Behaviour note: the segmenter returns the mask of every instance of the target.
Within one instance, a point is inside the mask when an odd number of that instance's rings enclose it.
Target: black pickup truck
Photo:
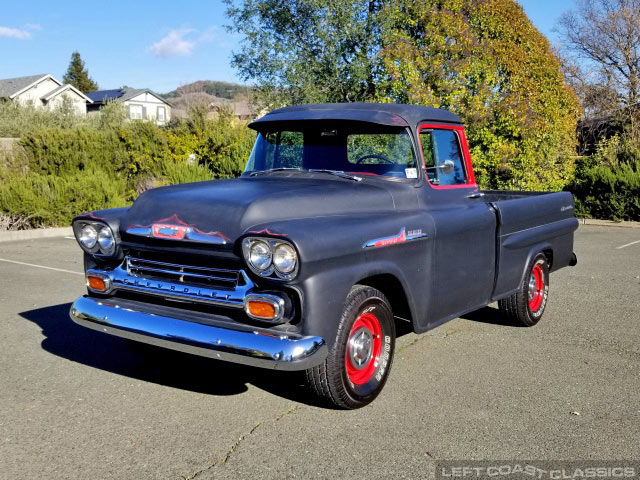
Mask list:
[[[396,322],[409,322],[415,332],[423,332],[497,300],[503,315],[512,322],[531,327],[541,319],[549,295],[549,273],[576,263],[572,236],[578,225],[571,193],[482,191],[476,185],[463,124],[458,116],[443,110],[407,105],[353,103],[294,106],[276,110],[248,125],[258,133],[244,173],[239,178],[162,187],[144,192],[131,207],[85,213],[74,218],[73,230],[84,253],[88,293],[73,304],[70,317],[80,325],[125,338],[226,361],[274,369],[306,371],[307,380],[314,392],[340,408],[356,408],[368,404],[379,394],[388,377],[394,356]]]

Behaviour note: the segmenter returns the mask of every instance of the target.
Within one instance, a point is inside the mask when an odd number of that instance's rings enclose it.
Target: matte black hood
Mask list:
[[[219,232],[233,242],[248,230],[258,226],[268,227],[269,223],[284,220],[342,214],[356,214],[393,211],[396,205],[408,203],[397,197],[415,197],[414,189],[405,184],[381,180],[366,180],[359,182],[345,179],[320,177],[305,177],[297,174],[237,178],[229,180],[218,180],[165,187],[150,190],[141,195],[123,217],[120,224],[122,231],[133,225],[148,225],[164,221],[168,223],[180,222],[194,226],[205,232]]]

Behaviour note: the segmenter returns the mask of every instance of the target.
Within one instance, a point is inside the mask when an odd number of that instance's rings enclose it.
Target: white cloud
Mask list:
[[[5,37],[19,39],[30,39],[32,35],[30,31],[23,29],[19,29],[7,27],[0,26],[0,37]]]
[[[153,54],[160,57],[179,56],[187,56],[191,55],[196,44],[196,42],[185,38],[185,36],[195,31],[192,29],[173,29],[166,36],[156,43],[152,44],[150,48]]]

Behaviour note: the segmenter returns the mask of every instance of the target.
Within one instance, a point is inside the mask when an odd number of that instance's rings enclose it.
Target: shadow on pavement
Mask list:
[[[22,312],[20,316],[38,325],[45,337],[41,345],[44,350],[54,355],[92,367],[148,382],[210,395],[236,395],[247,391],[250,384],[278,396],[313,406],[322,406],[303,384],[303,372],[279,372],[242,366],[139,343],[94,331],[75,324],[69,317],[71,302]]]
[[[478,310],[462,315],[460,318],[476,322],[516,328],[523,327],[509,320],[502,315],[499,309],[487,306]]]

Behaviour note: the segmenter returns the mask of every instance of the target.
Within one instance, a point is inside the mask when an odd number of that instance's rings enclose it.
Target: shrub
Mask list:
[[[25,151],[27,166],[34,171],[47,174],[64,175],[96,167],[109,172],[123,171],[129,163],[129,156],[125,145],[114,130],[99,130],[85,126],[78,126],[69,129],[53,128],[37,129],[21,137],[20,144]]]
[[[174,120],[169,127],[160,127],[150,122],[124,121],[122,105],[112,104],[96,114],[78,118],[63,111],[51,112],[8,104],[0,104],[0,128],[11,126],[11,133],[20,135],[19,148],[0,162],[0,213],[3,219],[0,229],[68,224],[73,216],[84,211],[125,205],[131,202],[144,190],[162,185],[236,176],[240,174],[250,153],[255,135],[244,123],[236,121],[224,113],[213,119],[208,118],[206,110],[194,109],[189,118]]]
[[[176,122],[169,134],[169,144],[174,158],[187,160],[191,154],[199,164],[208,167],[216,178],[227,178],[240,175],[250,154],[255,137],[255,133],[246,127],[246,123],[235,121],[228,113],[222,112],[213,119],[206,119],[206,112],[200,108],[196,107],[191,110],[188,118],[181,122]]]
[[[589,157],[584,157],[577,162],[575,179],[568,189],[572,191],[576,198],[577,214],[588,217],[617,220],[640,220],[640,135],[633,132],[628,131],[620,136],[615,136],[601,141],[595,154]]]
[[[207,180],[211,180],[214,178],[212,172],[205,166],[195,164],[191,164],[183,162],[177,162],[167,161],[163,167],[163,177],[167,184],[177,184],[195,182]]]
[[[91,169],[76,172],[61,176],[32,172],[25,174],[20,172],[5,174],[0,189],[0,212],[28,219],[29,226],[36,227],[55,225],[68,225],[73,217],[82,212],[125,205],[126,180],[97,169]]]
[[[39,109],[32,106],[25,106],[9,101],[4,101],[0,100],[0,137],[19,137],[26,133],[39,128],[68,128],[86,123],[88,119],[84,116],[80,116],[75,114],[63,103],[59,109],[51,111],[43,109]]]

